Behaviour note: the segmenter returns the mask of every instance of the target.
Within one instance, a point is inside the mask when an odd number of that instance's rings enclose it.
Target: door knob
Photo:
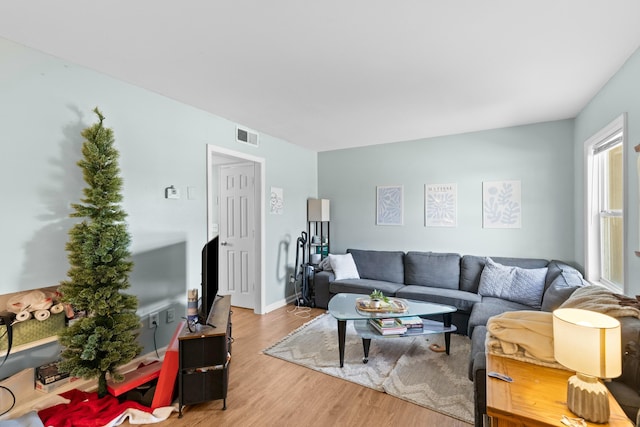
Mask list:
[[[221,241],[220,244],[222,246],[226,246],[229,244],[225,241]]]

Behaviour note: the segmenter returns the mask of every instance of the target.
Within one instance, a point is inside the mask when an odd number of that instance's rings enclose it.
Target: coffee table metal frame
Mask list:
[[[340,367],[344,367],[344,353],[347,321],[353,320],[356,332],[362,338],[364,353],[363,363],[367,363],[371,339],[414,337],[421,335],[444,333],[446,354],[450,354],[450,334],[458,329],[451,322],[452,313],[458,310],[454,307],[446,305],[406,299],[408,311],[400,313],[390,313],[386,312],[380,313],[364,312],[356,309],[356,299],[364,297],[360,294],[341,293],[336,295],[329,301],[328,308],[329,313],[337,320]],[[423,318],[423,328],[421,332],[410,331],[401,335],[383,335],[379,333],[368,324],[370,318],[396,318],[412,316],[430,316],[443,314],[443,323]]]

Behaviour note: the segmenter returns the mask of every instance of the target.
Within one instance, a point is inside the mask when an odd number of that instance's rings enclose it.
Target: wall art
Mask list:
[[[283,197],[283,188],[271,187],[270,200],[270,214],[283,215],[283,208],[284,204]]]
[[[457,183],[451,183],[449,184],[425,184],[425,226],[430,227],[457,227]]]
[[[490,182],[483,182],[483,228],[521,228],[521,217],[522,213],[521,204],[521,181],[494,181]]]
[[[377,186],[377,196],[376,211],[377,209],[376,222],[377,225],[403,225],[403,186]]]

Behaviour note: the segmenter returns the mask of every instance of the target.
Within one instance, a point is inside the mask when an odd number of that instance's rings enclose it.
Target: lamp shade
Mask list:
[[[330,201],[327,199],[308,199],[308,210],[307,221],[330,221]]]
[[[553,311],[553,326],[555,359],[561,364],[578,373],[599,378],[614,378],[621,375],[621,329],[620,322],[611,316],[587,310],[570,308],[564,308]]]

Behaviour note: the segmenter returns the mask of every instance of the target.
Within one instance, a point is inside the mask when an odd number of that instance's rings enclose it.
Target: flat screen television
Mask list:
[[[205,323],[209,315],[218,292],[218,265],[219,243],[219,239],[217,236],[204,245],[202,249],[201,292],[200,314],[201,318],[201,323]]]

